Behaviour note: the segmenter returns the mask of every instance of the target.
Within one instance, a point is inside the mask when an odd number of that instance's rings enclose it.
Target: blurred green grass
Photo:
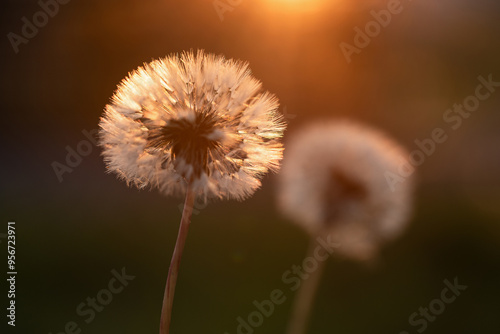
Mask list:
[[[181,201],[168,200],[154,193],[131,191],[113,192],[88,186],[87,197],[78,202],[50,200],[38,202],[37,210],[22,213],[23,205],[17,214],[19,279],[19,325],[29,331],[45,332],[61,330],[66,322],[75,320],[86,333],[106,333],[119,331],[126,333],[147,333],[156,331],[166,275],[180,216],[178,206]],[[379,262],[371,267],[334,256],[330,259],[322,282],[311,325],[311,332],[388,333],[411,329],[407,320],[409,315],[439,296],[444,280],[459,277],[459,282],[470,287],[427,329],[429,333],[447,332],[466,333],[480,328],[485,331],[495,329],[498,304],[495,296],[500,275],[498,240],[500,232],[496,217],[483,216],[451,193],[436,193],[432,188],[419,190],[415,217],[403,237],[384,248]],[[308,238],[298,229],[275,212],[272,182],[266,182],[263,189],[247,202],[218,202],[210,205],[194,216],[182,265],[176,296],[172,332],[236,333],[237,316],[247,317],[254,309],[252,301],[268,299],[271,290],[282,289],[287,299],[257,332],[272,333],[284,331],[294,293],[281,280],[281,275],[294,264],[300,265],[305,255]],[[76,306],[106,287],[111,275],[110,270],[123,268],[136,277],[88,326],[75,312]],[[470,320],[478,309],[482,310],[480,323]]]

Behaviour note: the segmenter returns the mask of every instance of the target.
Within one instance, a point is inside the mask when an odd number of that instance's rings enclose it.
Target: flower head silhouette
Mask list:
[[[261,83],[251,75],[248,64],[199,51],[196,55],[189,52],[154,61],[139,68],[122,81],[105,111],[100,123],[101,128],[100,135],[104,158],[109,171],[117,173],[120,178],[140,188],[150,186],[159,188],[166,195],[177,195],[184,194],[189,183],[195,194],[204,198],[232,198],[241,200],[250,196],[260,185],[259,178],[269,170],[277,170],[284,149],[279,141],[285,128],[281,115],[277,113],[278,100],[268,92],[261,92]]]
[[[407,180],[391,190],[385,172],[397,172],[401,159],[405,154],[405,150],[397,144],[379,132],[347,121],[313,124],[296,134],[287,144],[287,150],[280,175],[281,177],[279,203],[282,211],[312,234],[327,233],[338,239],[342,245],[338,251],[355,258],[367,259],[375,255],[379,246],[383,241],[396,237],[405,228],[411,209],[412,179]]]

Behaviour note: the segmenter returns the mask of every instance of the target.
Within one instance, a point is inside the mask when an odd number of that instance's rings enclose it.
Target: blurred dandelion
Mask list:
[[[170,266],[164,298],[160,327],[160,334],[168,333],[177,275],[196,196],[204,200],[212,198],[242,200],[252,195],[261,184],[259,179],[270,170],[277,171],[283,150],[280,140],[286,126],[278,110],[278,100],[270,93],[261,91],[261,82],[253,77],[246,63],[198,51],[197,54],[187,52],[151,62],[137,69],[121,82],[110,103],[106,107],[100,123],[100,142],[108,171],[115,173],[128,184],[143,188],[149,187],[158,188],[164,195],[185,195],[185,202],[178,237]]]
[[[396,173],[405,153],[404,149],[377,131],[345,121],[315,124],[310,125],[294,135],[287,144],[286,152],[280,176],[280,185],[278,203],[282,212],[307,231],[312,237],[313,242],[318,237],[330,236],[341,245],[337,250],[341,254],[359,260],[368,260],[374,258],[383,242],[394,238],[402,232],[408,220],[411,210],[412,180],[408,179],[391,190],[386,176],[387,172]],[[325,261],[319,261],[319,266],[302,285],[297,294],[290,324],[288,330],[288,334],[301,334],[305,332],[309,315]]]

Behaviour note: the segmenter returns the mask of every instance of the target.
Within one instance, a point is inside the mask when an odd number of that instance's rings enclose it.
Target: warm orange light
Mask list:
[[[260,0],[266,3],[271,6],[275,9],[279,9],[285,11],[291,10],[300,11],[312,11],[317,10],[328,1],[332,0]]]

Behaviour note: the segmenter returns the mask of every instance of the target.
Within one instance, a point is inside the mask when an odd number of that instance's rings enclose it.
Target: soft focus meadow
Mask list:
[[[165,280],[181,217],[183,199],[163,196],[156,191],[138,191],[106,173],[100,149],[93,141],[100,117],[116,86],[129,72],[146,62],[178,52],[200,49],[249,62],[252,72],[280,101],[280,109],[288,124],[284,139],[286,153],[287,139],[311,122],[347,118],[383,131],[412,153],[438,133],[441,140],[412,155],[421,163],[416,167],[413,211],[408,226],[396,240],[384,244],[377,259],[366,264],[334,253],[326,264],[314,306],[308,333],[497,333],[500,308],[500,131],[500,84],[484,85],[484,81],[500,82],[500,4],[493,0],[390,1],[304,0],[75,1],[61,2],[33,36],[13,48],[11,32],[21,37],[24,23],[42,8],[35,0],[9,0],[2,3],[1,93],[2,97],[0,219],[0,258],[5,259],[7,221],[16,221],[17,289],[16,328],[8,327],[2,312],[2,333],[145,333],[157,333]],[[281,277],[295,265],[301,265],[308,248],[309,236],[278,210],[278,176],[265,175],[262,188],[246,201],[218,201],[195,204],[190,232],[183,258],[173,312],[172,333],[237,333],[238,317],[245,319],[258,308],[253,303],[269,299],[273,290],[281,290],[285,299],[257,328],[240,332],[247,334],[285,333],[295,294]],[[413,317],[417,324],[408,321],[421,308],[436,307],[447,282],[456,280],[468,288],[436,315]],[[110,289],[109,281],[123,268],[133,278],[98,311],[90,312],[89,300]],[[394,13],[382,26],[370,23],[390,8]],[[367,24],[373,28],[367,38],[355,37]],[[69,153],[78,150],[86,154],[66,160]],[[471,111],[450,111],[465,103]],[[58,176],[53,166],[67,166]],[[0,287],[6,292],[4,269]],[[356,50],[346,56],[345,44]]]

